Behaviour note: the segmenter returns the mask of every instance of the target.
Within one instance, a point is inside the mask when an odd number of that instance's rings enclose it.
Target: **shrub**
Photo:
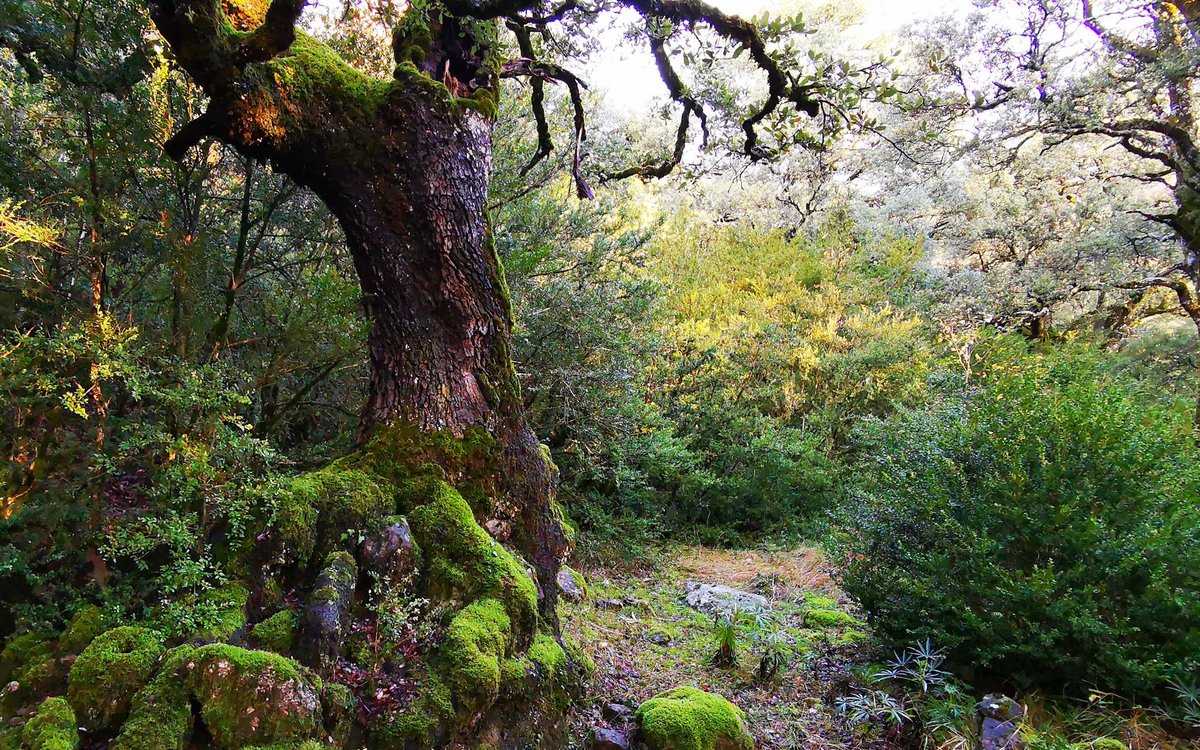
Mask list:
[[[852,497],[842,511],[831,547],[843,588],[861,603],[877,633],[897,646],[927,638],[949,649],[948,664],[962,675],[1006,678],[1020,685],[1080,690],[1089,685],[1128,694],[1160,690],[1166,676],[1200,653],[1200,602],[1195,571],[1200,570],[1200,468],[1198,451],[1185,416],[1133,396],[1134,390],[1107,376],[1097,355],[1081,350],[1032,354],[1010,341],[992,341],[976,386],[948,390],[932,407],[874,423],[861,435],[866,452]]]

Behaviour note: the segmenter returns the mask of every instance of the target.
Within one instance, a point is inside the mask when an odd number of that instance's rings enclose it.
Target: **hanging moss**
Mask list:
[[[742,711],[723,697],[691,687],[678,687],[660,694],[642,704],[636,712],[642,738],[651,750],[752,750],[754,743],[746,727]]]
[[[150,679],[164,650],[162,636],[154,630],[133,626],[124,626],[109,631],[97,637],[79,656],[71,668],[68,683],[68,698],[82,726],[91,732],[119,725],[125,718],[135,695]]]
[[[287,654],[291,649],[294,643],[297,629],[297,616],[293,610],[287,609],[276,613],[254,625],[249,632],[250,641],[260,647],[281,654]]]
[[[51,697],[42,702],[34,716],[25,725],[22,735],[23,742],[29,750],[76,750],[80,742],[75,715],[67,701],[60,697]]]

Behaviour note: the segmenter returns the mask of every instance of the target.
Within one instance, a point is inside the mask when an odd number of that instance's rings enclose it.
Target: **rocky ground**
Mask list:
[[[788,552],[726,551],[691,547],[664,552],[652,568],[632,571],[614,566],[582,570],[588,589],[584,600],[564,603],[562,614],[565,630],[595,658],[597,672],[588,701],[576,714],[571,747],[590,747],[596,729],[626,729],[628,713],[621,705],[634,707],[660,692],[679,685],[694,686],[723,696],[743,709],[758,749],[862,747],[867,744],[836,712],[835,701],[849,686],[853,669],[869,660],[869,638],[864,626],[830,580],[819,550],[804,548]],[[714,664],[723,609],[727,612],[734,601],[742,614],[731,616],[736,640],[736,665],[725,669]],[[784,657],[775,675],[763,678],[759,671],[763,653],[774,650]],[[733,588],[744,594],[728,594],[696,584]]]

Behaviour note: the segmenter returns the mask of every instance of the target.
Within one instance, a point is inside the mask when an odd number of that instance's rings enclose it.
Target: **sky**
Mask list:
[[[658,97],[666,97],[666,89],[659,79],[648,52],[617,44],[619,34],[614,33],[612,44],[605,44],[612,50],[597,60],[585,77],[591,87],[604,95],[605,101],[626,113],[643,112]],[[970,0],[846,0],[862,8],[862,22],[855,28],[864,40],[893,34],[910,23],[948,14],[959,15],[969,12],[973,7]],[[708,0],[725,12],[747,16],[762,12],[783,13],[799,4],[774,0]]]

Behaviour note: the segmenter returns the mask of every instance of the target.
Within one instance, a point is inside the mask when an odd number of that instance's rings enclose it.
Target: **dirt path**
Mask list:
[[[804,548],[782,553],[717,550],[691,547],[664,554],[655,570],[634,574],[602,569],[583,570],[589,585],[588,600],[563,606],[564,629],[594,657],[597,668],[590,704],[577,714],[571,747],[588,747],[591,727],[606,726],[603,706],[612,701],[634,706],[671,686],[690,685],[723,695],[745,711],[759,750],[856,747],[854,736],[835,712],[834,700],[847,684],[849,665],[858,660],[866,637],[862,623],[855,619],[828,576],[819,550]],[[771,602],[770,623],[746,617],[738,626],[737,665],[730,669],[717,668],[711,661],[716,649],[715,618],[690,609],[683,601],[688,580],[725,585],[763,595]],[[759,680],[758,669],[766,633],[774,630],[786,651],[785,665],[772,680]]]

